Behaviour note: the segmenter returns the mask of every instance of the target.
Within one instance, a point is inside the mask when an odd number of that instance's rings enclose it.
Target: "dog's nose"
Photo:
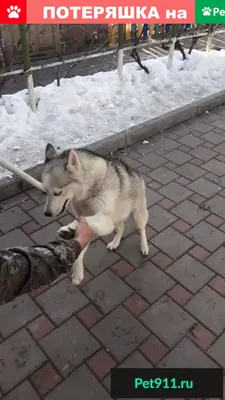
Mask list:
[[[49,211],[45,211],[44,214],[46,217],[51,217],[52,215],[53,214]]]

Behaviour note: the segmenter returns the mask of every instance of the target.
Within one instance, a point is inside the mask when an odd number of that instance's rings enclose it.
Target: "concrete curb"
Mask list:
[[[225,90],[206,97],[205,98],[184,106],[158,117],[152,119],[133,127],[91,144],[87,148],[103,156],[146,139],[160,132],[164,131],[205,112],[225,104]],[[11,178],[5,178],[0,181],[0,201],[4,200],[14,195],[31,188],[31,186],[17,177],[13,177]],[[40,164],[25,171],[39,181],[41,178],[41,174],[44,164]]]

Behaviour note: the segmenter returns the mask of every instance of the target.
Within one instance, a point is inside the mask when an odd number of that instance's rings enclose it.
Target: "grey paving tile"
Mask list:
[[[205,141],[204,143],[204,147],[208,148],[209,149],[214,149],[212,148],[216,145],[215,144]]]
[[[207,250],[211,252],[215,251],[217,249],[224,243],[225,243],[225,234],[216,228],[211,226],[211,225],[204,221],[203,221],[196,225],[195,227],[188,231],[186,235],[191,239],[198,243],[199,245],[203,247]]]
[[[168,211],[165,210],[157,204],[155,205],[149,209],[149,223],[148,221],[149,226],[150,226],[157,231],[160,231],[164,229],[168,226],[170,225],[177,220],[177,217],[172,214]]]
[[[108,349],[115,359],[119,362],[121,362],[137,348],[149,335],[148,330],[136,319],[127,311],[120,305],[116,310],[113,311],[91,329],[93,333],[103,345],[104,347]]]
[[[202,177],[189,184],[188,187],[190,190],[194,191],[204,197],[207,198],[211,197],[223,189],[219,185],[211,182],[203,177]]]
[[[95,278],[90,282],[86,285],[83,288],[84,293],[89,297],[94,304],[98,306],[103,313],[107,313],[109,312],[121,303],[128,297],[132,294],[133,290],[110,270],[107,270]]]
[[[85,266],[90,273],[94,276],[98,275],[106,269],[108,268],[119,260],[121,258],[116,253],[109,250],[107,248],[106,244],[104,243],[100,240],[96,240],[95,242],[91,243],[91,244],[88,250],[85,255],[84,262]],[[120,244],[119,249],[121,246]]]
[[[141,355],[138,351],[136,351],[133,353],[121,363],[118,367],[119,368],[152,368],[152,365],[148,362],[146,358]]]
[[[0,369],[0,385],[4,392],[6,393],[13,388],[38,368],[46,361],[46,357],[25,329],[23,329],[18,332],[6,340],[0,343],[0,352],[1,356]]]
[[[132,217],[129,217],[131,218],[127,218],[129,219],[125,221],[125,228],[124,232],[123,237],[126,237],[132,233],[135,233],[136,227],[136,226]]]
[[[209,212],[205,210],[200,209],[198,205],[188,200],[185,200],[185,201],[179,204],[171,210],[171,212],[191,225],[195,225],[205,218],[209,215]]]
[[[180,343],[175,346],[169,354],[165,356],[163,360],[159,362],[158,367],[161,368],[215,368],[218,366],[196,346],[190,342],[186,337]]]
[[[41,313],[40,309],[37,306],[34,301],[30,298],[28,294],[18,297],[10,302],[5,304],[0,307],[0,332],[3,337],[7,337],[23,327],[29,322],[38,317]]]
[[[125,278],[126,282],[138,293],[150,303],[152,303],[174,286],[175,284],[174,280],[164,273],[163,271],[156,267],[150,262],[146,262],[145,264],[134,271]]]
[[[38,303],[53,322],[57,325],[59,325],[69,318],[75,313],[84,307],[89,303],[88,299],[84,296],[78,288],[74,286],[69,278],[66,278],[36,298],[37,303]]]
[[[183,285],[187,289],[191,292],[195,293],[212,279],[214,275],[214,273],[202,264],[191,257],[187,254],[186,254],[166,269],[166,272],[173,278]]]
[[[220,177],[222,177],[224,174],[225,176],[224,172],[225,170],[224,163],[221,162],[215,159],[212,159],[206,163],[201,165],[201,169],[202,168]]]
[[[207,353],[223,368],[225,368],[225,333],[223,333],[215,343],[208,349]]]
[[[129,236],[121,242],[121,243],[117,250],[117,253],[128,262],[136,268],[143,264],[144,262],[155,254],[155,250],[153,246],[149,246],[150,250],[148,256],[143,256],[140,250],[140,236],[136,233]]]
[[[46,400],[62,400],[63,397],[67,400],[74,400],[75,395],[77,399],[88,400],[96,399],[101,400],[110,400],[111,398],[110,396],[103,387],[100,383],[84,364],[82,365],[65,380],[53,390],[50,394],[45,397]]]
[[[63,377],[67,377],[73,370],[97,351],[100,347],[99,343],[94,338],[89,331],[87,331],[79,321],[74,317],[73,317],[57,328],[39,342],[48,357],[57,368]]]
[[[191,162],[188,162],[184,164],[175,169],[175,172],[183,176],[192,181],[197,179],[206,173],[205,172],[205,171],[199,167],[190,163]]]
[[[202,133],[205,133],[213,129],[211,125],[202,122],[198,120],[196,120],[193,118],[188,121],[189,123],[189,127],[190,127],[194,130],[198,131]]]
[[[209,112],[209,110],[207,113],[203,114],[198,117],[200,121],[205,123],[206,124],[210,123],[220,118],[219,117],[219,116],[213,112]]]
[[[212,122],[211,125],[213,125],[213,126],[222,130],[225,130],[225,118],[223,117],[219,118],[221,119],[217,119],[217,120]]]
[[[203,204],[213,213],[217,215],[223,219],[225,219],[225,198],[224,198],[219,195],[215,195],[215,196]]]
[[[164,158],[154,153],[150,153],[140,158],[139,159],[140,162],[145,165],[152,169],[158,168],[159,167],[167,162],[168,161]]]
[[[180,176],[179,175],[170,170],[165,167],[160,167],[148,174],[151,178],[160,183],[163,185],[167,184],[176,179]]]
[[[30,237],[33,241],[34,242],[39,245],[44,245],[59,238],[57,231],[61,228],[61,225],[59,223],[55,221],[48,225],[43,228],[40,229],[31,234]]]
[[[205,286],[186,304],[184,308],[190,313],[198,320],[210,330],[217,335],[221,334],[225,328],[225,316],[224,311],[225,303],[225,299],[210,288]]]
[[[57,219],[56,217],[54,218],[50,217],[46,217],[44,214],[44,205],[42,204],[28,211],[28,213],[32,219],[33,219],[39,224],[42,226],[48,225]],[[65,214],[63,214],[59,217],[61,217]]]
[[[192,132],[192,128],[187,125],[186,122],[184,123],[178,124],[178,125],[171,128],[166,131],[168,132],[172,132],[179,136],[180,137],[182,137]]]
[[[221,246],[223,247],[220,248],[209,257],[205,262],[205,264],[211,268],[211,269],[225,278],[225,247]]]
[[[35,391],[29,382],[26,380],[4,397],[4,400],[23,400],[27,398],[27,399],[32,400],[40,400],[40,398]]]
[[[147,208],[148,208],[157,203],[163,199],[163,196],[161,195],[157,192],[153,190],[148,187],[146,187],[146,194],[147,204]]]
[[[6,210],[10,208],[14,207],[22,203],[28,199],[28,195],[27,197],[26,193],[21,193],[19,194],[14,196],[10,198],[7,198],[7,199],[0,202],[0,210]]]
[[[212,181],[216,182],[217,184],[222,186],[225,187],[225,175],[221,177],[219,177],[215,175],[208,173],[206,174],[206,178],[211,180]],[[208,177],[209,174],[209,179]]]
[[[140,154],[138,152],[132,151],[132,149],[131,147],[129,154],[128,152],[129,157],[130,157],[136,160],[140,157]]]
[[[170,138],[162,137],[164,138],[161,138],[157,144],[160,148],[161,149],[165,150],[165,151],[169,152],[175,149],[180,146],[178,142],[175,141]]]
[[[220,106],[214,109],[214,113],[220,116],[220,115],[225,116],[225,107],[224,106]]]
[[[134,169],[142,166],[142,164],[138,161],[137,160],[132,158],[127,155],[125,155],[120,158],[129,166]]]
[[[200,145],[194,149],[193,149],[188,153],[194,157],[199,158],[201,160],[206,161],[204,162],[208,161],[217,155],[216,151],[217,151],[215,147],[213,150],[212,150]]]
[[[168,198],[176,203],[179,203],[192,195],[192,192],[188,189],[175,182],[172,182],[167,185],[160,189],[159,188],[159,193],[164,196]]]
[[[157,337],[169,347],[174,347],[189,331],[196,321],[191,316],[175,303],[165,295],[155,303],[144,312],[140,317],[140,321],[146,325],[150,331],[154,333]]]
[[[174,260],[175,260],[186,252],[192,247],[194,246],[194,243],[186,237],[181,234],[170,227],[167,228],[167,229],[160,233],[151,240],[154,246],[155,246],[165,253]]]
[[[207,133],[201,137],[202,139],[210,142],[216,145],[217,145],[225,141],[225,138],[221,135],[218,134],[214,132],[209,132]]]
[[[214,152],[215,152],[225,155],[225,143],[223,143],[225,142],[221,143],[217,146],[213,148]]]
[[[29,221],[30,221],[31,218],[21,209],[17,206],[14,207],[0,213],[0,222],[1,232],[6,233],[13,229],[14,229],[24,224]]]
[[[147,143],[140,142],[132,146],[132,149],[137,152],[141,155],[145,155],[155,151],[158,147],[157,144],[150,141],[151,142]]]
[[[192,156],[178,149],[176,149],[164,155],[166,156],[163,156],[169,160],[169,161],[173,162],[178,165],[181,165],[191,160],[192,158]]]
[[[29,189],[26,193],[28,196],[38,204],[44,204],[46,200],[46,195],[41,191],[35,188],[31,188],[33,189]]]
[[[178,141],[182,144],[188,146],[192,148],[194,148],[202,144],[203,142],[202,140],[198,138],[191,134],[188,134],[186,135],[180,139]]]
[[[24,232],[19,229],[15,229],[0,237],[0,247],[1,249],[5,249],[10,247],[21,246],[29,246],[34,245],[34,243]]]

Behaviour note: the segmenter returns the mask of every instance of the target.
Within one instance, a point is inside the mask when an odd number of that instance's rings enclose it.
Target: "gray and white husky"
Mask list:
[[[141,176],[122,161],[111,157],[102,157],[90,151],[83,149],[63,151],[60,155],[56,151],[52,144],[48,144],[45,153],[45,166],[43,171],[42,180],[43,186],[47,196],[44,215],[49,216],[58,216],[65,211],[70,203],[75,211],[76,215],[86,217],[86,221],[97,236],[106,236],[115,231],[115,238],[107,245],[108,249],[113,250],[119,246],[124,230],[124,221],[131,215],[132,215],[140,235],[140,248],[143,255],[148,255],[149,251],[146,235],[146,226],[148,219],[148,212],[146,204],[146,192],[145,183]],[[80,284],[84,276],[83,258],[88,246],[87,246],[74,263],[72,269],[72,282],[76,285]],[[71,239],[74,235],[77,224],[76,220],[69,225],[61,227],[58,234],[65,239]]]

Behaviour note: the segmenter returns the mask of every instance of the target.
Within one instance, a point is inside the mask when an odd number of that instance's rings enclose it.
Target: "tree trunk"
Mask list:
[[[33,112],[36,112],[36,101],[34,92],[34,88],[32,70],[29,51],[29,43],[27,30],[27,26],[24,24],[19,24],[19,27],[20,35],[22,52],[23,56],[24,72],[26,76],[30,102],[31,108]]]

